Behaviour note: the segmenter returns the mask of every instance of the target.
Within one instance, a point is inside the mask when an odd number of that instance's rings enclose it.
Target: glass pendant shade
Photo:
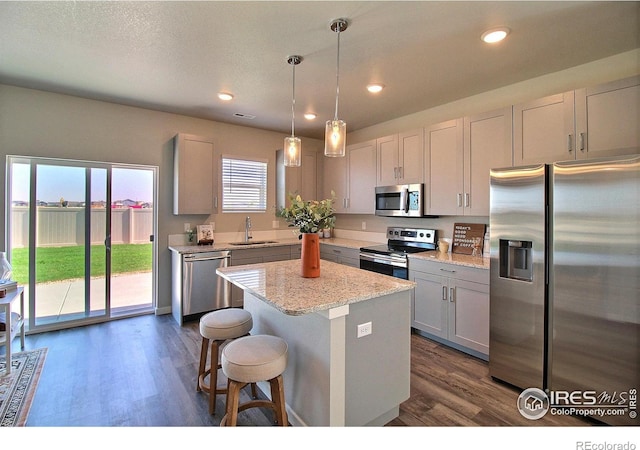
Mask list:
[[[346,137],[346,122],[339,119],[334,119],[326,122],[324,155],[328,157],[345,157]]]
[[[287,61],[292,67],[292,81],[291,132],[291,137],[284,137],[284,165],[288,167],[297,167],[301,166],[301,139],[295,136],[295,66],[301,63],[303,57],[296,55],[288,57]]]
[[[297,167],[301,166],[301,139],[294,136],[284,137],[284,165],[290,167]]]
[[[338,118],[339,86],[339,72],[340,50],[340,33],[347,29],[348,24],[346,19],[336,19],[330,23],[330,29],[338,34],[337,45],[336,70],[336,87],[335,110],[334,119],[326,121],[325,136],[325,144],[324,155],[328,157],[344,157],[346,144],[346,122]]]

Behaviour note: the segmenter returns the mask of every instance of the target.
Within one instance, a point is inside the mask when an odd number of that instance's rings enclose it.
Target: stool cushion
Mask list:
[[[212,340],[224,340],[237,338],[248,334],[252,328],[253,324],[251,314],[246,310],[239,308],[229,308],[212,311],[202,316],[199,323],[200,333],[203,337]]]
[[[278,337],[269,335],[253,335],[237,339],[228,344],[222,351],[221,363],[224,374],[230,379],[241,382],[250,383],[270,380],[282,374],[286,368],[288,355],[288,346],[285,340]]]

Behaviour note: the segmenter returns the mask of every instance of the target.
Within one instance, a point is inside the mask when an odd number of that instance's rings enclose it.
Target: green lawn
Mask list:
[[[36,249],[37,282],[44,282],[70,279],[85,278],[84,267],[85,250],[84,246],[73,246],[69,247],[41,247]],[[120,244],[112,246],[112,257],[111,270],[112,274],[147,271],[151,271],[152,257],[152,244]],[[21,284],[28,284],[28,249],[12,249],[11,260],[13,271],[12,279]],[[105,270],[105,247],[101,245],[91,246],[91,276],[104,276]]]

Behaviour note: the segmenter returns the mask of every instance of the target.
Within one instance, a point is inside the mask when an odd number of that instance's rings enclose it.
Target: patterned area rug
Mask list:
[[[47,347],[38,349],[14,353],[11,355],[12,363],[11,373],[7,375],[5,371],[6,357],[0,355],[0,426],[24,426],[30,409],[47,353]]]

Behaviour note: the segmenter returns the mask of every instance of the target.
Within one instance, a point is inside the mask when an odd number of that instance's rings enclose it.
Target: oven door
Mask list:
[[[403,279],[408,280],[408,266],[406,257],[400,257],[389,255],[385,255],[361,252],[360,255],[360,268],[366,270]]]

